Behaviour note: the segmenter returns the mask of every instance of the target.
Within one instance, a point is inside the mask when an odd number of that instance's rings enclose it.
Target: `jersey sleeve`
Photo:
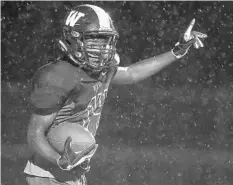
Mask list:
[[[30,103],[32,106],[32,111],[37,114],[42,115],[47,115],[56,112],[58,112],[64,104],[68,96],[68,95],[73,88],[74,84],[72,83],[72,79],[68,79],[70,78],[66,76],[60,76],[60,75],[53,72],[38,72],[40,73],[36,75],[33,80],[32,86],[32,90],[30,96]]]

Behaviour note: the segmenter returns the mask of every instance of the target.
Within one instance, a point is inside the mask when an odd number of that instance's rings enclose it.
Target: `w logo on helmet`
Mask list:
[[[64,23],[68,26],[72,26],[72,28],[75,24],[80,18],[85,16],[85,14],[81,12],[73,11],[71,11],[68,16],[66,20],[66,23]]]

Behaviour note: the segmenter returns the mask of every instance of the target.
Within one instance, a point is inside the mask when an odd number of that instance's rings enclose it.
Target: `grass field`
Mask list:
[[[195,88],[187,90],[174,89],[170,91],[170,95],[167,96],[164,89],[156,89],[156,92],[151,91],[154,89],[148,89],[141,93],[138,102],[131,98],[137,96],[129,96],[128,102],[134,102],[134,105],[125,104],[125,100],[119,101],[119,111],[115,109],[115,104],[111,106],[111,100],[106,104],[101,124],[99,129],[98,142],[100,146],[92,161],[92,168],[88,175],[89,185],[189,185],[233,185],[233,140],[228,139],[232,135],[225,133],[230,133],[228,128],[224,122],[228,123],[232,123],[232,106],[228,105],[232,100],[232,94],[229,89],[225,88],[199,93]],[[25,185],[23,170],[27,160],[30,155],[30,151],[24,143],[26,143],[26,131],[29,114],[29,108],[25,100],[27,96],[27,84],[21,83],[6,83],[2,85],[2,125],[1,185]],[[164,144],[163,138],[160,140],[154,136],[165,133],[171,144]],[[209,147],[203,142],[205,138],[210,139],[211,131],[213,134],[213,147]],[[147,139],[154,145],[144,145],[139,141],[146,136],[151,136]],[[215,142],[223,136],[222,141],[229,143],[227,148],[220,142]],[[116,91],[110,91],[110,98],[118,97]],[[131,112],[138,114],[133,116],[128,112],[123,112],[131,107]],[[216,132],[213,126],[215,122],[218,128],[224,128]],[[143,101],[148,106],[148,110],[143,110],[147,106],[142,106]],[[133,119],[143,126],[137,127]],[[178,147],[181,142],[185,143],[185,147]],[[182,141],[182,132],[187,135]],[[140,118],[145,112],[148,117]],[[206,113],[210,108],[211,112],[206,117]],[[192,112],[191,107],[196,108],[196,112]],[[119,93],[126,94],[123,88]],[[143,131],[145,135],[137,135]],[[149,98],[148,100],[148,94],[154,94]],[[196,123],[200,127],[193,127]],[[194,141],[198,135],[198,142]],[[153,97],[154,103],[149,100]],[[155,145],[155,141],[160,143]],[[187,146],[190,141],[191,145]],[[169,110],[169,106],[173,106]]]
[[[184,150],[173,148],[159,148],[151,147],[133,148],[123,145],[116,148],[100,147],[92,161],[92,168],[88,175],[89,185],[93,185],[97,184],[102,185],[108,184],[115,185],[191,185],[233,185],[233,151],[224,151],[210,150],[212,151],[190,149]],[[30,156],[30,153],[26,145],[21,145],[6,146],[2,146],[2,185],[21,185],[25,184],[23,173],[23,169],[25,165],[28,156]]]

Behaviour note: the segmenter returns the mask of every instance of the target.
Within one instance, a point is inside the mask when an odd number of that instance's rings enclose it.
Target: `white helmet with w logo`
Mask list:
[[[116,30],[110,17],[102,8],[92,5],[84,4],[86,5],[81,5],[70,11],[67,16],[64,23],[62,37],[59,41],[59,46],[60,44],[62,50],[66,53],[68,57],[81,67],[89,69],[96,71],[100,71],[113,65],[114,65],[113,59],[116,53],[116,43],[119,36]],[[103,37],[109,40],[105,44],[99,43],[90,47],[85,44],[85,39],[89,38],[97,38],[99,37]],[[89,59],[92,58],[92,60]]]

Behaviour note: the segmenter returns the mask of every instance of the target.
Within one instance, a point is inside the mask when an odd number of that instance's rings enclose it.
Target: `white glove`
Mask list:
[[[192,20],[185,32],[181,36],[180,40],[176,43],[174,48],[171,51],[173,55],[177,58],[181,58],[186,55],[190,47],[193,46],[197,49],[204,46],[203,42],[200,40],[207,38],[207,35],[200,32],[194,31],[192,31],[192,29],[195,23],[195,19],[192,19]]]

